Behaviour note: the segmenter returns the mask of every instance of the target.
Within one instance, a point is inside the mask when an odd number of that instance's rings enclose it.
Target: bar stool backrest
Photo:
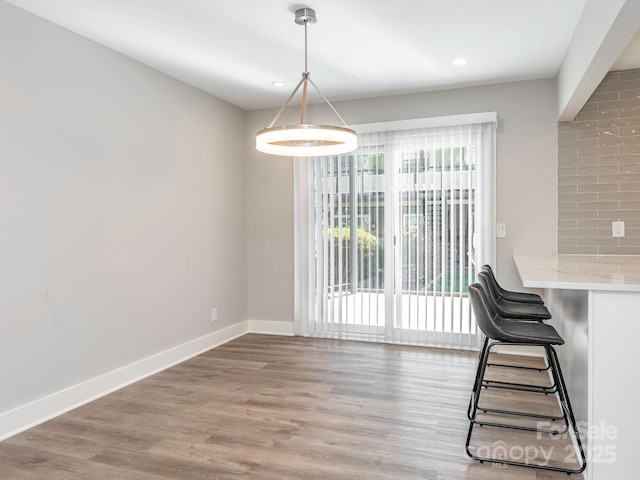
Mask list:
[[[484,273],[488,281],[498,296],[506,300],[522,303],[544,304],[543,300],[539,295],[530,293],[505,290],[498,282],[490,265],[486,264],[480,268],[479,274]]]
[[[499,284],[491,267],[489,264],[484,264],[481,268],[479,273],[485,273],[488,280],[494,287],[499,295],[505,291]]]
[[[495,279],[485,270],[481,270],[478,274],[478,282],[481,286],[485,294],[490,298],[487,299],[491,301],[495,304],[499,304],[503,299],[500,295],[499,290],[499,285],[494,281]]]
[[[482,287],[478,282],[469,286],[469,295],[471,303],[475,316],[476,322],[481,331],[488,337],[495,340],[499,340],[504,337],[504,333],[499,327],[496,321],[498,315],[490,306]]]

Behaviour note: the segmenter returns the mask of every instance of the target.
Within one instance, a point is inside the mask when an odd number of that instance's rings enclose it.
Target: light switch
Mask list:
[[[502,223],[498,223],[500,224],[496,224],[496,237],[499,238],[506,238],[507,235],[506,230],[506,224]]]

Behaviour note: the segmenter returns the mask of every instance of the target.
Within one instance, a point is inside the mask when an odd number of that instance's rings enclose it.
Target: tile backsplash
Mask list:
[[[608,73],[573,122],[558,123],[558,253],[571,254],[624,254],[640,255],[640,69]],[[612,221],[624,221],[625,233],[624,238],[612,237]]]

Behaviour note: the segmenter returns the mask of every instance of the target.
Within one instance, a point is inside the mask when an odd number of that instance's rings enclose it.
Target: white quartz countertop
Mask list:
[[[520,276],[523,286],[533,288],[553,288],[583,290],[600,290],[640,292],[640,256],[598,255],[527,254],[514,254],[513,258]]]

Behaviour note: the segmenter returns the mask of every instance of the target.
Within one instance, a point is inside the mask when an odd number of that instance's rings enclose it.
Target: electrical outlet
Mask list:
[[[218,318],[218,312],[216,307],[213,307],[211,311],[211,322],[216,322]]]
[[[625,230],[624,221],[613,221],[612,224],[612,236],[615,237],[624,237],[625,235]]]

